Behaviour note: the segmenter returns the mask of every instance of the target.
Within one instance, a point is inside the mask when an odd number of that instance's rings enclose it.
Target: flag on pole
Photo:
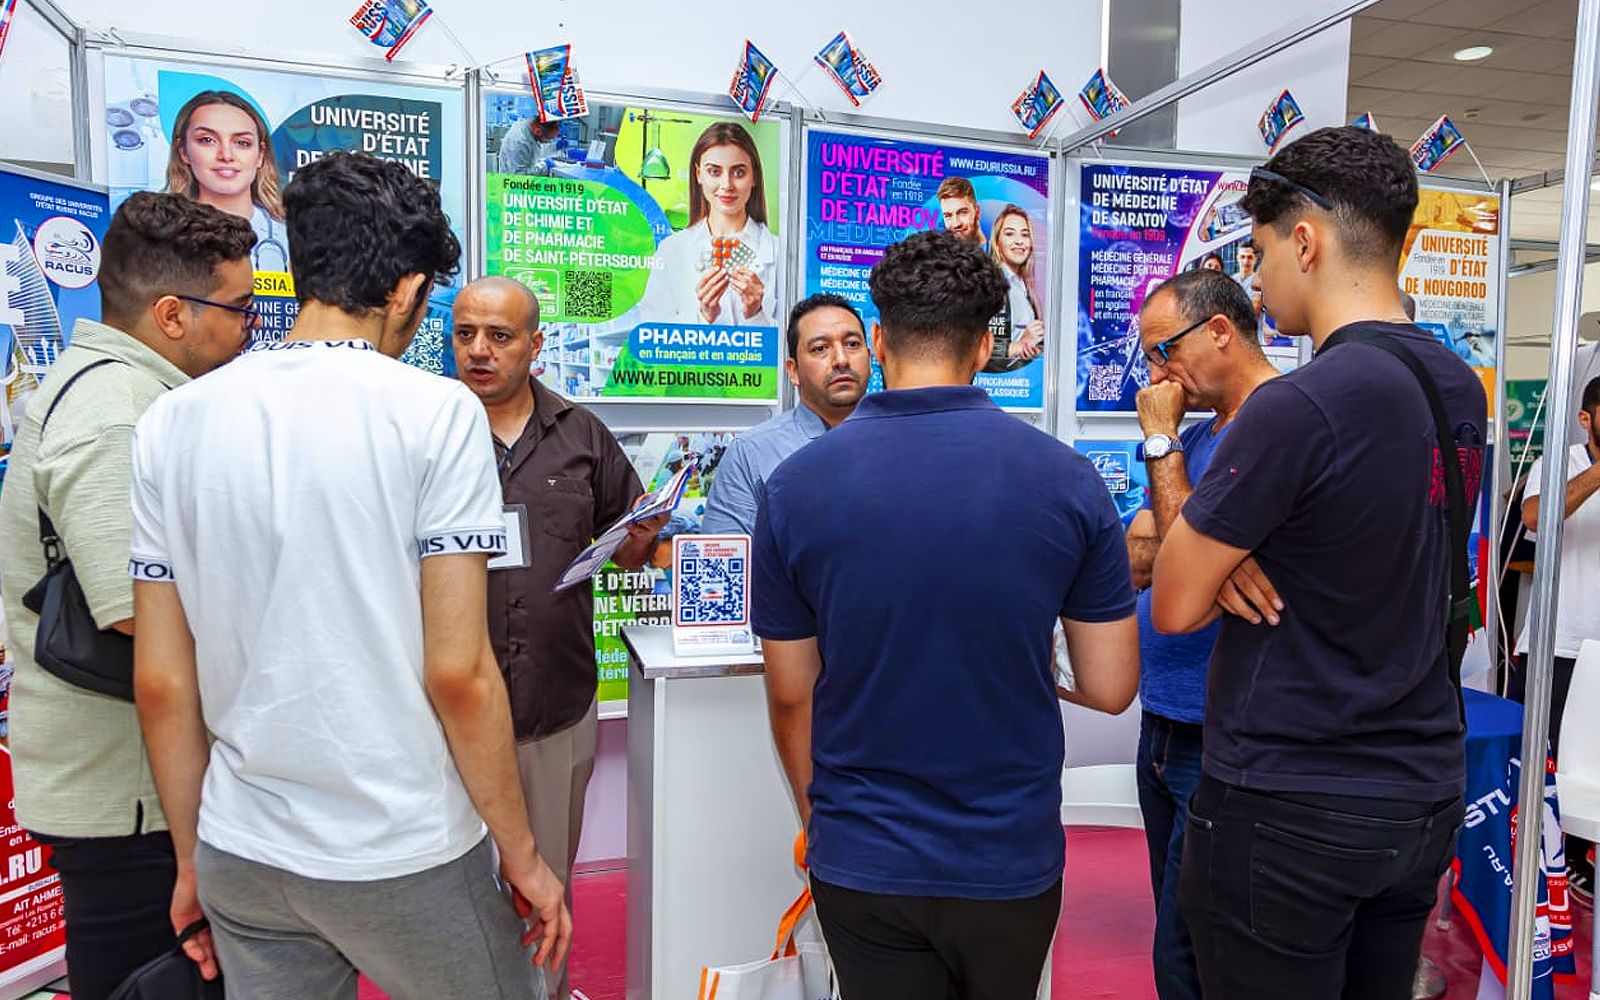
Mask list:
[[[539,122],[548,122],[583,116],[588,113],[586,98],[571,60],[571,44],[563,44],[525,54],[531,88],[533,92]]]
[[[740,62],[736,69],[728,89],[729,95],[747,117],[753,122],[757,121],[764,108],[778,74],[775,64],[747,39]]]
[[[1305,121],[1305,116],[1289,90],[1285,89],[1275,101],[1264,112],[1258,122],[1258,129],[1270,153],[1275,151],[1285,134],[1297,125]]]
[[[402,48],[431,16],[433,12],[425,0],[365,0],[350,18],[350,24],[363,34],[370,42],[386,50],[384,59],[393,61]]]
[[[1371,112],[1365,112],[1355,118],[1352,123],[1352,127],[1360,128],[1375,132],[1382,132]]]
[[[1464,136],[1447,115],[1441,115],[1418,139],[1411,148],[1410,155],[1418,170],[1424,173],[1431,173],[1458,149],[1467,144]]]
[[[1109,78],[1104,68],[1097,68],[1079,92],[1080,100],[1092,118],[1097,121],[1102,120],[1129,105],[1130,101]]]
[[[859,106],[862,99],[873,93],[882,82],[881,76],[876,69],[853,44],[846,31],[841,31],[814,56],[815,61],[836,82],[854,106]]]
[[[17,5],[17,0],[0,0],[0,55],[2,55]]]
[[[1036,138],[1065,104],[1062,94],[1042,69],[1036,80],[1029,84],[1012,104],[1013,113],[1021,125],[1028,130],[1029,138]]]

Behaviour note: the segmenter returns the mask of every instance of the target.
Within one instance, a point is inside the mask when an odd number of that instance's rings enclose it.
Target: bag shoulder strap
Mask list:
[[[70,376],[57,392],[40,423],[39,436],[41,444],[46,427],[62,400],[78,380],[92,370],[111,364],[127,364],[115,358],[104,358],[86,365]],[[36,508],[38,514],[40,543],[44,547],[47,566],[52,568],[61,562],[60,539],[51,519],[39,503]]]
[[[1450,579],[1451,598],[1447,640],[1453,667],[1459,663],[1466,644],[1466,630],[1457,628],[1470,620],[1470,610],[1477,600],[1471,588],[1467,549],[1470,535],[1470,513],[1458,446],[1450,432],[1450,423],[1435,381],[1417,355],[1391,334],[1375,331],[1354,331],[1344,337],[1344,341],[1368,343],[1396,357],[1411,371],[1427,399],[1433,418],[1440,458],[1446,484],[1451,542],[1450,549],[1451,568]]]

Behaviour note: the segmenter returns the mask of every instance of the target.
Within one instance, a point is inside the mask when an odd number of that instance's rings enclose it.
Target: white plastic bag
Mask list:
[[[698,1000],[830,1000],[834,995],[829,961],[822,945],[813,943],[796,943],[795,932],[801,919],[811,907],[811,893],[807,887],[780,920],[775,949],[769,958],[736,966],[702,968]]]

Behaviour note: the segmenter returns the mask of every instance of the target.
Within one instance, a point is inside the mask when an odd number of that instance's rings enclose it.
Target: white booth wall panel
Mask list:
[[[0,65],[0,118],[0,159],[53,166],[70,173],[74,158],[70,90],[70,50],[68,42],[26,2],[18,4]]]
[[[1176,149],[1187,151],[1229,153],[1265,157],[1267,151],[1256,125],[1263,112],[1287,87],[1308,119],[1288,134],[1291,140],[1316,128],[1347,124],[1347,110],[1358,114],[1362,109],[1347,109],[1350,39],[1350,23],[1346,21],[1215,84],[1179,103]],[[1189,74],[1257,39],[1310,16],[1319,4],[1293,3],[1250,5],[1247,18],[1236,0],[1183,0],[1179,52],[1179,76]],[[1319,0],[1322,8],[1335,5]]]
[[[1042,4],[1028,0],[991,0],[977,16],[969,2],[927,0],[911,18],[897,5],[848,3],[838,0],[748,7],[741,16],[712,18],[681,5],[629,0],[509,4],[477,0],[435,3],[435,16],[461,40],[477,64],[488,63],[548,45],[571,42],[575,64],[585,84],[597,89],[666,88],[719,94],[725,92],[747,36],[798,85],[805,104],[851,111],[844,94],[811,63],[816,50],[843,28],[883,75],[884,83],[860,110],[877,116],[1016,132],[1009,105],[1042,68],[1066,94],[1073,95],[1099,61],[1102,0]],[[246,16],[237,5],[154,0],[130,6],[124,0],[60,0],[70,17],[94,27],[205,40],[215,49],[265,54],[371,57],[377,51],[345,23],[358,0],[279,0],[269,17]],[[439,23],[425,26],[403,51],[403,58],[428,63],[461,63],[463,58]],[[780,82],[773,96],[790,101],[795,96]],[[524,71],[511,61],[501,71],[514,75]],[[973,30],[981,24],[996,26],[992,31]]]

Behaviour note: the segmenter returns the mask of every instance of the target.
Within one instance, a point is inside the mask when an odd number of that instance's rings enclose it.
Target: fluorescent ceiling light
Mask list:
[[[1453,56],[1454,60],[1467,62],[1480,60],[1486,58],[1492,54],[1494,50],[1491,46],[1480,45],[1464,48],[1455,52]]]

